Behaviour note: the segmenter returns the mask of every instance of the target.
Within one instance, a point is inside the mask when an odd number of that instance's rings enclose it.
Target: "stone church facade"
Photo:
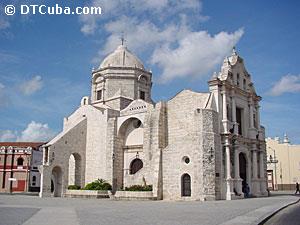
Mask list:
[[[229,200],[242,197],[242,183],[247,183],[253,196],[266,196],[266,153],[264,129],[260,124],[259,113],[259,102],[261,98],[256,93],[250,75],[245,68],[243,60],[234,49],[230,57],[226,57],[219,73],[214,73],[209,83],[209,92],[205,93],[183,90],[170,100],[154,103],[151,98],[152,73],[146,70],[140,60],[121,44],[116,50],[105,58],[98,69],[92,71],[91,97],[83,97],[79,108],[64,120],[63,131],[44,146],[40,196],[63,196],[69,184],[75,184],[82,187],[99,178],[104,179],[112,184],[112,193],[135,184],[153,185],[152,195],[157,199],[186,200],[210,200],[225,199]]]

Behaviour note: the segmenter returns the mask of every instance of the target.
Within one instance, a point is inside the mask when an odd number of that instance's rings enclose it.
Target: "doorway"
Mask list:
[[[181,180],[182,185],[180,186],[182,187],[181,190],[182,188],[181,192],[183,193],[181,193],[183,197],[191,196],[191,178],[189,174],[183,174]]]

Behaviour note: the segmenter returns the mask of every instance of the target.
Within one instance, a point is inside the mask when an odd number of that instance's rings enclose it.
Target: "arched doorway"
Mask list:
[[[183,174],[181,180],[181,194],[183,197],[187,196],[191,196],[191,178],[189,174]]]
[[[130,174],[134,174],[139,171],[139,170],[143,168],[143,164],[142,160],[141,160],[137,158],[133,160],[130,165]]]
[[[72,153],[69,158],[69,162],[68,185],[76,185],[80,187],[81,187],[81,156],[77,153]]]
[[[115,190],[122,187],[127,185],[127,181],[130,181],[132,186],[133,179],[131,175],[136,173],[138,171],[143,167],[143,137],[144,133],[143,128],[143,124],[141,120],[135,117],[132,117],[125,120],[120,126],[118,130],[118,139],[114,153],[113,164],[114,171],[113,188]],[[130,161],[136,156],[136,160]]]
[[[52,171],[51,182],[53,185],[53,196],[56,197],[61,197],[62,195],[62,171],[60,167],[59,166],[55,166]],[[51,188],[52,190],[52,187]]]
[[[246,181],[247,183],[247,163],[246,158],[244,153],[240,153],[239,156],[239,168],[240,174],[239,174],[241,179],[243,180],[242,182],[244,185]]]

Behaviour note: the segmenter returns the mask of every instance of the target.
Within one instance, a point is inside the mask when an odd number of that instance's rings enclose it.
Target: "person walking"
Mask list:
[[[296,182],[296,190],[295,194],[299,193],[300,194],[299,184],[300,183]]]

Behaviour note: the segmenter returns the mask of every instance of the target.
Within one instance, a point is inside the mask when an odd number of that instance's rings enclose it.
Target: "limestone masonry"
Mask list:
[[[64,196],[69,185],[73,184],[83,187],[88,183],[100,178],[112,184],[112,193],[136,184],[153,186],[152,197],[157,199],[188,200],[209,200],[242,198],[242,185],[249,185],[251,194],[255,196],[266,196],[266,153],[264,129],[260,124],[259,105],[261,97],[256,94],[250,75],[245,68],[243,60],[234,49],[230,57],[226,57],[219,73],[214,73],[209,83],[209,92],[204,94],[184,89],[170,100],[154,103],[151,98],[152,73],[146,70],[141,61],[121,44],[116,50],[105,58],[98,69],[92,71],[92,80],[91,95],[82,98],[80,107],[73,113],[64,119],[63,131],[44,146],[40,196]]]

